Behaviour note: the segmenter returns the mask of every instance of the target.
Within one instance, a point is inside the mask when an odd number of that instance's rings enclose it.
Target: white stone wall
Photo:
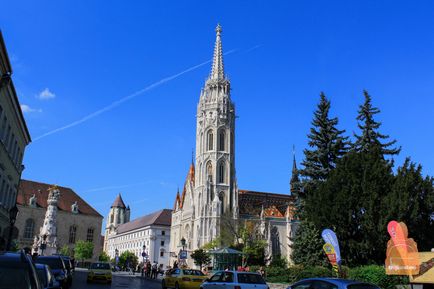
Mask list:
[[[151,262],[155,261],[159,264],[163,264],[165,266],[169,265],[170,255],[170,249],[171,229],[167,226],[155,226],[151,225],[120,234],[112,234],[106,239],[107,245],[106,252],[111,258],[115,258],[115,250],[117,249],[120,256],[123,252],[128,251],[133,252],[142,262],[142,257],[143,245],[146,244],[146,253],[148,254],[148,258]]]

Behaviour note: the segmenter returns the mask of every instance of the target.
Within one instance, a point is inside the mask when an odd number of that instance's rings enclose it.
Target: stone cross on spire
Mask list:
[[[215,44],[213,60],[212,69],[210,77],[210,79],[215,80],[223,80],[224,78],[224,74],[223,55],[222,48],[221,35],[222,29],[220,25],[221,24],[218,24],[215,31],[216,31],[216,40]]]

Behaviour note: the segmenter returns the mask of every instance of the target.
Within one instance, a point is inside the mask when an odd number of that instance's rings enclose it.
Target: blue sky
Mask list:
[[[320,90],[332,100],[332,114],[340,118],[340,127],[350,135],[357,130],[355,118],[359,104],[363,102],[362,90],[367,89],[382,112],[377,119],[383,122],[382,132],[397,139],[403,150],[396,160],[399,165],[407,155],[423,166],[425,174],[434,175],[434,97],[434,4],[429,1],[38,1],[6,1],[2,6],[0,22],[14,70],[13,78],[22,104],[27,105],[25,116],[34,142],[26,149],[24,178],[71,187],[105,216],[117,193],[121,192],[126,203],[130,204],[133,218],[159,209],[172,207],[177,188],[183,185],[195,143],[195,113],[200,91],[210,70],[209,63],[161,84],[75,126],[47,135],[54,130],[71,124],[157,82],[209,60],[212,56],[216,25],[219,21],[223,28],[223,51],[236,50],[225,57],[225,68],[232,85],[232,98],[236,105],[236,165],[239,188],[288,194],[293,144],[300,162]]]

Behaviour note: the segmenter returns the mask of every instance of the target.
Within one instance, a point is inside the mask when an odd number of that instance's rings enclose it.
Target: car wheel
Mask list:
[[[162,289],[167,289],[164,279],[162,282]]]
[[[180,289],[178,282],[176,282],[175,285],[175,289]]]

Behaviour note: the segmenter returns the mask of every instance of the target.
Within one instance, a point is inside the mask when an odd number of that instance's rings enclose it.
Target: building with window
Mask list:
[[[12,69],[2,35],[0,30],[0,236],[4,236],[4,231],[9,224],[9,209],[15,206],[17,194],[17,190],[24,166],[22,164],[23,157],[26,146],[30,143],[31,139],[20,106],[13,82],[11,77],[12,73]],[[6,240],[0,237],[0,248],[4,246]]]
[[[155,261],[159,264],[169,265],[170,253],[169,249],[170,241],[170,230],[172,209],[164,209],[138,218],[131,221],[129,221],[129,211],[127,219],[121,216],[125,214],[126,207],[120,195],[119,194],[111,207],[107,220],[106,229],[106,234],[104,237],[104,250],[111,258],[115,258],[117,251],[120,256],[123,252],[128,251],[133,253],[142,261],[143,246],[145,246],[146,257],[151,263]],[[128,220],[124,222],[121,220]]]
[[[101,230],[103,217],[76,193],[72,189],[64,187],[58,186],[60,193],[58,204],[57,219],[57,239],[58,249],[67,246],[73,251],[75,243],[79,240],[89,241],[94,244],[94,255],[93,259],[97,259],[102,250],[101,243]],[[19,212],[16,223],[19,232],[17,241],[20,248],[28,247],[31,248],[34,242],[34,237],[39,234],[40,227],[42,227],[47,207],[48,190],[52,185],[26,180],[21,180],[17,200],[17,205]]]
[[[196,152],[189,169],[184,185],[182,193],[177,192],[172,216],[171,231],[171,251],[174,257],[171,262],[175,261],[182,247],[181,240],[185,239],[185,244],[188,255],[194,250],[218,238],[223,230],[227,230],[230,235],[239,225],[245,225],[255,229],[254,233],[266,240],[268,245],[265,257],[269,263],[273,258],[284,258],[290,261],[290,242],[298,222],[293,218],[296,199],[290,194],[278,194],[238,189],[235,165],[235,123],[236,119],[235,106],[231,98],[231,84],[224,71],[222,42],[221,37],[222,30],[219,24],[216,29],[216,38],[211,72],[204,85],[199,97],[196,115]],[[188,265],[193,267],[193,261],[188,257]],[[294,162],[293,172],[298,173]]]

